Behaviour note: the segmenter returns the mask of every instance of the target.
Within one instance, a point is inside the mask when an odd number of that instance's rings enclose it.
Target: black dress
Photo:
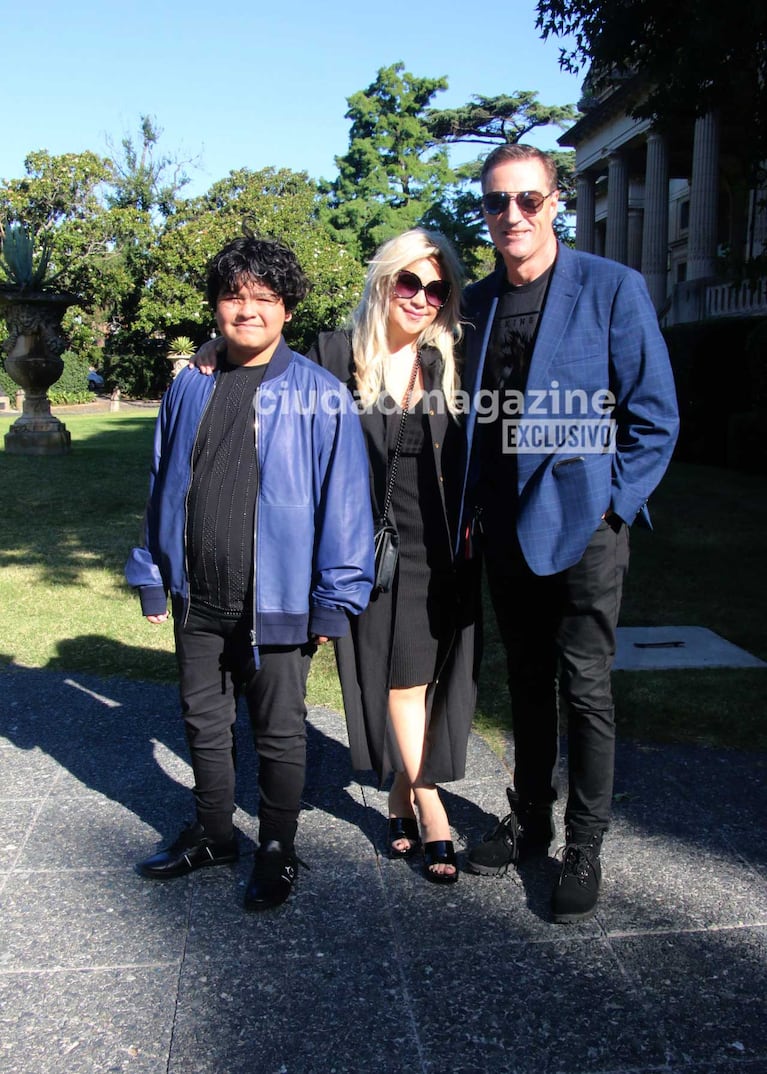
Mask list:
[[[335,642],[353,768],[358,771],[375,770],[382,784],[389,773],[403,768],[388,720],[388,693],[392,685],[402,685],[412,674],[403,665],[405,645],[417,645],[419,651],[412,685],[430,684],[426,699],[428,724],[423,773],[426,782],[438,783],[461,779],[465,772],[466,750],[475,704],[480,648],[478,561],[461,562],[453,557],[454,513],[465,471],[464,432],[442,406],[432,406],[426,414],[422,403],[410,428],[413,441],[400,463],[390,515],[401,537],[401,554],[392,591],[373,594],[366,610],[350,618],[349,633]],[[376,518],[382,513],[389,472],[390,435],[395,435],[399,414],[390,415],[393,405],[390,400],[385,408],[364,409],[360,416],[368,454],[371,503],[360,505],[360,510],[371,510]],[[346,331],[322,333],[307,355],[354,390],[355,382],[351,337]],[[420,356],[425,392],[439,394],[442,357],[435,348],[425,348]],[[415,627],[415,616],[425,616],[429,626]]]
[[[392,640],[390,687],[404,688],[433,682],[436,678],[444,643],[446,624],[450,621],[454,587],[450,547],[446,537],[441,499],[427,419],[422,398],[407,415],[392,495],[392,513],[396,520],[400,544],[395,597],[395,628]],[[401,413],[387,414],[387,437],[390,468],[401,420]]]

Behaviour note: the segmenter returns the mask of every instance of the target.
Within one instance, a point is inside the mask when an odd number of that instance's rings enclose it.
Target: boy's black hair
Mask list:
[[[262,282],[282,299],[287,312],[292,312],[300,301],[309,293],[310,285],[292,250],[278,240],[259,238],[247,232],[229,243],[213,258],[208,270],[207,281],[207,295],[211,308],[215,311],[221,292],[236,291],[244,281]]]

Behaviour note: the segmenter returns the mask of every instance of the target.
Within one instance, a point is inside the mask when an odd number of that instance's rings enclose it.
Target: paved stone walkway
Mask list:
[[[463,875],[452,889],[427,884],[417,863],[391,862],[383,856],[385,795],[350,776],[342,718],[322,709],[310,713],[310,771],[297,848],[308,865],[290,902],[273,914],[245,915],[240,906],[256,834],[253,754],[245,726],[239,728],[241,864],[162,884],[139,879],[131,866],[190,817],[190,777],[175,688],[37,670],[1,668],[0,683],[0,1068],[2,1074],[467,1074],[718,1074],[767,1072],[767,872],[765,755],[623,745],[619,748],[614,823],[603,853],[605,881],[597,918],[580,926],[555,926],[548,920],[548,896],[557,868],[554,858],[498,880]],[[471,738],[468,777],[444,793],[457,841],[464,848],[480,836],[504,805],[509,771],[479,738]]]

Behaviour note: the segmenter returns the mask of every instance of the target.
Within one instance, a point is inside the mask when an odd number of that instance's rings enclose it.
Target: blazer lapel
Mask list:
[[[548,370],[565,334],[577,300],[582,288],[579,273],[568,248],[560,245],[538,330],[532,356],[528,378],[528,387],[547,386]]]

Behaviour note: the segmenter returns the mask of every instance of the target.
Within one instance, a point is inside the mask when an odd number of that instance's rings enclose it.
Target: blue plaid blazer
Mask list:
[[[639,273],[613,261],[575,251],[560,244],[535,342],[519,421],[508,423],[509,447],[518,453],[518,489],[517,536],[528,564],[539,576],[560,572],[578,561],[608,508],[630,525],[641,511],[649,525],[646,503],[668,466],[678,433],[678,409],[674,382],[667,351],[644,280]],[[471,401],[466,422],[470,457],[464,501],[467,521],[472,510],[472,489],[477,479],[478,433],[487,404],[479,405],[485,357],[505,268],[465,289],[463,315],[465,335],[463,386]],[[605,413],[612,398],[615,406]]]

